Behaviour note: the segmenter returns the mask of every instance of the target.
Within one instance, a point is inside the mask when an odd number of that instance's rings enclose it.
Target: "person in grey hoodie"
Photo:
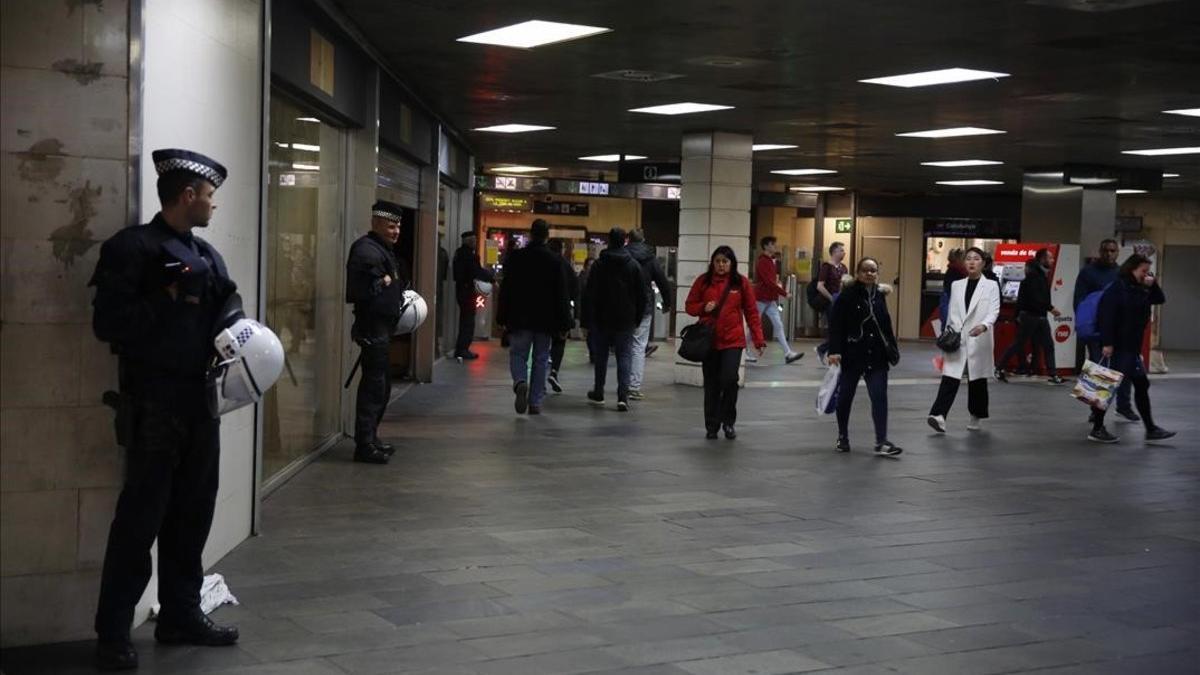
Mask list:
[[[636,400],[644,398],[641,389],[644,376],[645,364],[653,314],[655,308],[653,283],[657,287],[662,299],[662,310],[664,314],[669,313],[671,308],[672,289],[654,249],[645,242],[644,231],[640,229],[634,229],[629,232],[625,249],[639,266],[645,283],[646,304],[644,313],[633,333],[632,359],[629,388],[629,397]]]

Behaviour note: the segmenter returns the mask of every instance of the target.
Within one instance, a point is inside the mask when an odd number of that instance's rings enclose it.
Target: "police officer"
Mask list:
[[[152,574],[151,546],[157,538],[160,613],[154,636],[159,643],[216,646],[234,644],[238,638],[237,628],[217,626],[199,609],[203,573],[201,556],[212,522],[219,477],[219,421],[209,375],[215,356],[213,337],[217,331],[241,317],[240,301],[222,258],[213,247],[192,233],[208,226],[214,210],[213,194],[226,178],[226,168],[206,156],[185,150],[170,149],[153,151],[161,209],[148,224],[124,229],[103,244],[91,284],[95,287],[93,331],[119,355],[120,391],[116,402],[118,442],[127,449],[126,477],[108,537],[95,624],[98,640],[95,665],[102,670],[136,669],[139,657],[129,637],[135,608]]]
[[[475,286],[475,280],[494,282],[494,274],[481,266],[477,252],[477,239],[474,231],[468,231],[461,234],[462,244],[455,254],[453,261],[453,273],[456,286],[456,299],[460,309],[457,341],[454,355],[459,361],[477,359],[479,355],[469,350],[473,337],[477,294]]]
[[[354,306],[354,321],[350,335],[361,350],[360,359],[362,374],[357,391],[354,461],[386,465],[395,448],[378,440],[377,430],[390,398],[391,381],[389,362],[389,344],[400,317],[402,293],[408,282],[408,275],[401,268],[394,251],[400,234],[402,208],[391,202],[379,200],[372,207],[371,230],[352,244],[347,263],[346,301]]]

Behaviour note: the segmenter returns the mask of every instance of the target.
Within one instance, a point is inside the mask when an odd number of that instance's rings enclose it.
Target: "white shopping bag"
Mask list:
[[[821,415],[825,415],[832,414],[836,409],[837,403],[838,381],[840,377],[840,365],[831,365],[826,372],[817,393],[816,404],[816,412]]]
[[[1106,410],[1124,377],[1122,373],[1087,359],[1084,364],[1080,375],[1072,391],[1072,396],[1098,410]]]

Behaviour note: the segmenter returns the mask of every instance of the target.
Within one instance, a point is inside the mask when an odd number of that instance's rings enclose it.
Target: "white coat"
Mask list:
[[[999,284],[985,277],[981,277],[971,299],[970,307],[966,307],[965,300],[968,278],[961,279],[951,284],[948,326],[960,332],[962,340],[960,348],[954,352],[944,354],[943,376],[959,379],[964,379],[964,368],[971,381],[990,377],[994,370],[994,325],[998,317],[1000,306]],[[979,325],[987,326],[987,330],[976,337],[970,337],[970,330]]]

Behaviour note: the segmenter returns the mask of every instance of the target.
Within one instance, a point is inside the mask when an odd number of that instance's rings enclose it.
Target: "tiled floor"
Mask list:
[[[865,390],[855,413],[852,454],[834,454],[834,423],[811,412],[819,370],[810,353],[798,366],[752,366],[741,398],[738,440],[704,440],[698,390],[672,386],[666,349],[651,359],[647,399],[628,414],[593,407],[582,398],[590,377],[577,345],[571,345],[563,395],[550,398],[541,417],[515,416],[502,352],[482,345],[483,360],[465,366],[440,364],[436,384],[416,387],[394,406],[383,433],[401,448],[386,468],[353,464],[344,446],[303,472],[266,501],[262,536],[246,542],[218,565],[243,605],[220,609],[215,618],[241,626],[241,644],[223,649],[155,648],[146,626],[136,632],[146,672],[516,674],[618,672],[633,675],[825,672],[850,673],[1196,673],[1200,665],[1200,358],[1171,357],[1172,373],[1155,379],[1152,394],[1160,424],[1184,432],[1174,444],[1149,448],[1134,425],[1116,425],[1126,438],[1117,446],[1097,446],[1084,441],[1086,411],[1061,388],[1031,381],[992,385],[993,418],[980,434],[964,431],[965,400],[958,401],[946,437],[932,436],[923,419],[936,387],[926,346],[910,345],[890,387],[892,439],[907,449],[898,461],[873,457]],[[88,672],[89,643],[4,652],[5,673]]]

